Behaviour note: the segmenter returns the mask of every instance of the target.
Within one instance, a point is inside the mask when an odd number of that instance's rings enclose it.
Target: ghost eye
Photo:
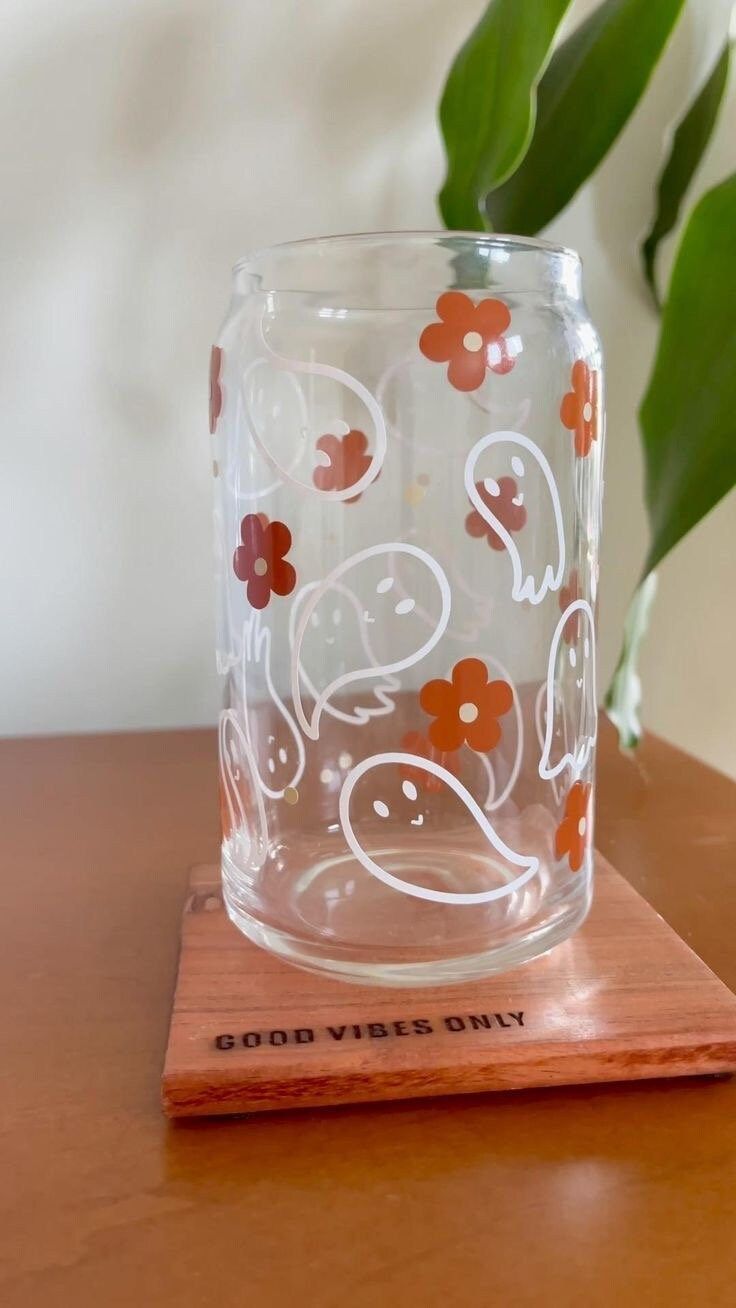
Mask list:
[[[315,611],[311,616],[311,625],[315,628],[319,627],[320,621],[319,614]]]
[[[511,465],[512,470],[517,477],[523,477],[525,473],[524,465],[522,460],[518,455],[512,456]]]
[[[498,483],[495,479],[488,477],[483,481],[484,488],[488,494],[494,497],[498,497],[500,494],[500,487]]]
[[[332,613],[332,619],[333,625],[338,626],[340,625],[342,616],[341,610],[336,608]]]
[[[285,748],[281,747],[279,750],[279,759],[282,764],[286,764],[288,756]]]
[[[376,594],[384,594],[390,590],[394,584],[394,580],[391,576],[384,578],[376,585]]]
[[[574,648],[570,648],[569,653],[569,660],[571,667],[576,668],[577,659],[576,652]]]
[[[408,597],[397,603],[394,610],[397,615],[402,616],[411,612],[415,606],[415,599]]]
[[[383,801],[377,799],[373,804],[373,808],[376,815],[382,818],[388,817],[390,811],[387,804]]]
[[[590,651],[590,643],[588,638],[586,637],[584,641],[584,654],[586,658],[589,657]]]
[[[413,782],[407,779],[402,782],[402,790],[405,797],[411,801],[416,801],[417,797],[417,789]]]

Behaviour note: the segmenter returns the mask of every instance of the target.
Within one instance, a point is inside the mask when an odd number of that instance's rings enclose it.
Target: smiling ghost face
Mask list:
[[[447,577],[434,559],[416,546],[404,543],[372,547],[350,557],[322,581],[305,586],[295,601],[291,613],[292,691],[297,719],[308,737],[318,739],[320,715],[325,711],[346,721],[365,722],[366,717],[394,709],[383,693],[400,687],[393,674],[418,662],[437,643],[447,626],[451,601]],[[309,720],[301,700],[303,690],[315,701]],[[395,559],[400,554],[405,557],[401,584],[397,581]],[[419,616],[419,603],[431,622]],[[336,696],[342,701],[336,710]]]
[[[595,637],[592,619],[589,609],[582,609],[579,614],[576,637],[569,646],[565,646],[564,639],[560,647],[562,695],[568,713],[573,734],[578,740],[578,750],[585,741],[593,742],[597,731],[597,711],[595,665]]]
[[[482,903],[510,894],[534,875],[539,866],[536,857],[522,855],[507,847],[464,785],[442,765],[415,755],[399,752],[373,755],[353,768],[343,784],[339,804],[340,820],[347,843],[358,860],[367,871],[393,889],[415,897],[450,904]],[[446,843],[438,860],[436,832],[439,823],[444,835],[451,830],[458,857],[448,857]],[[431,793],[414,779],[424,772],[440,783]],[[406,769],[412,769],[412,779],[406,778]]]
[[[545,737],[539,768],[540,775],[548,780],[557,775],[567,766],[576,778],[587,764],[597,735],[597,703],[595,661],[595,634],[592,610],[586,600],[576,600],[565,609],[558,622],[549,653],[545,710]]]
[[[556,484],[547,457],[528,437],[513,431],[498,431],[485,436],[470,450],[465,468],[465,487],[474,510],[465,521],[468,535],[485,538],[494,550],[507,552],[512,568],[512,598],[518,601],[527,600],[534,604],[541,603],[548,590],[558,590],[563,575],[565,549],[561,507]]]

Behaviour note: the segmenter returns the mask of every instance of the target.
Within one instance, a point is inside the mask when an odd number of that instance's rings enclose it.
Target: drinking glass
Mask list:
[[[402,233],[316,238],[259,251],[236,265],[230,307],[212,353],[210,378],[219,604],[218,664],[225,694],[219,730],[224,899],[232,920],[250,939],[295,964],[359,982],[398,986],[467,980],[521,963],[561,942],[583,921],[591,900],[594,763],[596,732],[595,623],[604,433],[601,350],[582,297],[580,261],[574,252],[522,237],[452,233]]]

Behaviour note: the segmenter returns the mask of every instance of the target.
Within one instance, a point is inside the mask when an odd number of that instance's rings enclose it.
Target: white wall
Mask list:
[[[1,242],[6,267],[0,302],[4,323],[0,364],[3,432],[2,559],[5,622],[0,649],[0,732],[29,733],[211,722],[219,702],[213,666],[210,462],[205,413],[206,355],[226,301],[230,265],[238,255],[262,243],[332,231],[437,226],[434,196],[443,168],[434,110],[448,62],[484,6],[481,0],[127,0],[4,0],[0,32],[6,169]],[[691,0],[685,22],[646,99],[597,177],[550,229],[550,236],[578,247],[585,259],[588,301],[607,347],[610,397],[602,629],[603,677],[612,669],[624,608],[646,545],[635,409],[646,380],[657,327],[640,284],[634,247],[650,213],[652,180],[664,131],[720,40],[727,0]],[[736,611],[718,597],[732,589],[736,501],[732,496],[681,546],[662,569],[660,596],[644,663],[647,722],[655,729],[722,767],[736,772],[735,701],[732,672]],[[732,138],[736,101],[733,90],[699,183],[712,182],[734,166]],[[576,15],[593,6],[578,0]]]

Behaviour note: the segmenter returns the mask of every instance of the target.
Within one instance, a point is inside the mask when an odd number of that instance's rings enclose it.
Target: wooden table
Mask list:
[[[734,1305],[736,1297],[736,1081],[653,1083],[404,1103],[167,1126],[159,1110],[159,1087],[187,866],[216,857],[215,734],[192,731],[9,742],[0,745],[3,880],[1,1176],[3,1253],[0,1298],[3,1308],[211,1308],[344,1308],[486,1308],[497,1305]],[[724,979],[736,989],[736,785],[662,742],[649,737],[634,763],[619,756],[609,727],[601,739],[598,845]]]

